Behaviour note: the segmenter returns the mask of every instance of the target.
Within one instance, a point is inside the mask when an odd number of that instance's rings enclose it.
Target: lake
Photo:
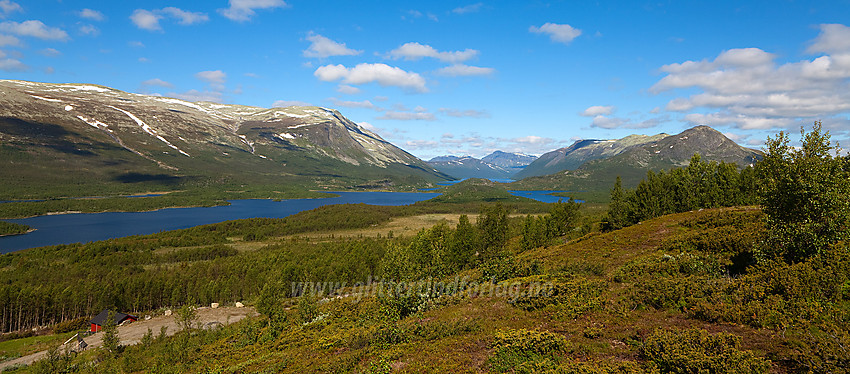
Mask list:
[[[50,215],[21,219],[4,220],[27,225],[37,230],[28,234],[0,237],[0,254],[36,247],[61,244],[96,241],[133,235],[145,235],[164,231],[181,229],[231,220],[262,217],[269,218],[283,218],[296,213],[317,208],[323,205],[364,203],[374,205],[406,205],[433,198],[441,194],[422,192],[417,193],[395,192],[330,192],[340,196],[312,199],[295,199],[276,201],[265,199],[230,200],[230,206],[183,208],[170,208],[147,212],[117,212]],[[559,198],[547,194],[559,191],[511,191],[513,195],[526,197],[545,202],[556,202]]]

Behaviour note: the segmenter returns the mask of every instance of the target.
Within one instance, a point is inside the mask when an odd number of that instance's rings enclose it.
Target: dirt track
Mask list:
[[[156,337],[159,333],[162,327],[167,326],[167,335],[172,335],[180,330],[173,316],[158,316],[148,320],[142,320],[118,327],[118,333],[121,345],[132,345],[138,343],[149,328]],[[214,309],[206,307],[197,309],[198,321],[204,328],[216,323],[225,324],[236,322],[248,316],[257,315],[256,311],[249,307],[238,308],[234,307],[221,307]],[[0,363],[0,372],[5,368],[20,364],[29,365],[45,356],[48,351],[43,351]],[[83,338],[88,345],[87,351],[101,346],[103,333],[99,333]],[[69,345],[76,343],[76,341],[72,341]]]

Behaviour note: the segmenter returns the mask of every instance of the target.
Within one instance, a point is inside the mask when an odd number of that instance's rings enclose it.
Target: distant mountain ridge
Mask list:
[[[475,178],[496,179],[513,179],[513,176],[533,161],[537,157],[518,153],[511,153],[500,151],[496,151],[480,159],[469,156],[438,156],[433,158],[426,163],[440,171],[457,179]]]
[[[634,146],[645,144],[662,139],[668,134],[658,134],[653,136],[641,135],[630,135],[621,139],[611,140],[603,140],[587,139],[577,141],[570,146],[545,153],[532,163],[516,174],[516,179],[522,179],[528,177],[548,175],[565,170],[575,170],[587,162],[599,159],[609,158],[617,155]]]
[[[646,176],[647,171],[661,171],[676,167],[687,166],[693,154],[699,154],[704,161],[735,163],[743,167],[752,165],[763,156],[762,152],[740,146],[713,128],[706,126],[698,126],[674,135],[655,136],[643,138],[651,141],[639,141],[632,145],[620,150],[613,156],[593,159],[574,169],[566,169],[546,175],[529,177],[514,183],[516,189],[567,189],[579,191],[594,191],[601,194],[611,189],[617,176],[621,177],[625,187],[633,187]],[[545,161],[541,155],[540,163]]]
[[[7,181],[14,180],[34,188],[48,184],[97,186],[104,183],[125,186],[136,181],[154,182],[158,179],[165,181],[222,181],[245,184],[298,184],[308,188],[344,188],[352,186],[385,186],[401,183],[425,183],[449,178],[417,158],[346,118],[338,111],[320,107],[263,108],[202,102],[190,102],[172,98],[134,94],[92,84],[58,84],[0,80],[0,151],[6,161],[1,171]],[[44,173],[53,173],[53,178],[45,180]]]

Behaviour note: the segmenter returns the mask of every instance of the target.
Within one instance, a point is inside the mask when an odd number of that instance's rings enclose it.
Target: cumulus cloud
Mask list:
[[[218,91],[201,91],[193,89],[182,93],[169,93],[168,96],[172,96],[180,99],[192,102],[197,102],[202,101],[219,103],[223,102],[223,93]]]
[[[166,7],[161,10],[162,13],[178,20],[178,23],[182,25],[189,25],[206,22],[210,19],[206,14],[199,12],[191,12],[187,11],[174,7]]]
[[[629,129],[639,129],[655,127],[669,121],[669,117],[665,116],[651,118],[643,120],[635,120],[630,118],[612,117],[605,115],[596,115],[592,121],[592,126],[597,128],[610,129],[626,128]]]
[[[273,108],[283,108],[293,106],[312,106],[312,104],[303,101],[291,100],[276,100],[272,105]]]
[[[479,50],[467,49],[463,51],[441,52],[430,46],[421,44],[416,42],[409,42],[389,52],[388,56],[394,59],[417,60],[427,57],[437,59],[443,62],[454,63],[459,63],[477,57],[479,53]]]
[[[337,92],[344,94],[352,95],[360,93],[362,91],[358,88],[353,86],[347,85],[341,85],[337,88]]]
[[[360,101],[350,101],[340,100],[336,98],[330,98],[329,101],[336,107],[359,108],[364,109],[368,109],[378,111],[383,111],[383,108],[378,107],[368,100]]]
[[[600,115],[609,115],[613,113],[616,107],[612,106],[591,106],[586,109],[578,114],[582,116],[593,117]]]
[[[451,13],[460,14],[474,13],[481,10],[484,4],[480,2],[478,3],[472,4],[461,7],[454,8]]]
[[[567,24],[546,23],[541,26],[530,26],[529,31],[533,33],[544,34],[549,35],[550,39],[553,41],[561,43],[568,44],[577,37],[581,35],[582,31]]]
[[[162,9],[154,10],[136,9],[130,17],[131,21],[139,28],[150,31],[162,31],[160,20],[167,18],[174,19],[181,25],[189,25],[206,22],[210,18],[204,13],[187,11],[174,7],[167,7]]]
[[[159,78],[154,78],[152,79],[146,80],[142,82],[141,81],[142,86],[152,87],[156,86],[157,87],[172,88],[175,86],[171,83],[163,80]]]
[[[311,31],[306,38],[311,44],[303,53],[304,57],[321,58],[325,58],[333,56],[357,55],[363,52],[349,48],[343,43],[339,43],[321,35],[315,33]]]
[[[226,73],[220,70],[213,71],[204,71],[196,73],[195,76],[198,79],[211,84],[223,84],[226,79]]]
[[[20,40],[17,38],[13,36],[0,34],[0,47],[5,46],[15,46],[20,45]]]
[[[825,52],[823,56],[794,62],[776,63],[776,55],[757,48],[733,49],[721,52],[712,60],[689,61],[665,65],[660,70],[667,74],[650,88],[650,92],[657,93],[684,89],[697,91],[687,97],[676,97],[667,103],[666,110],[683,113],[683,118],[691,124],[705,124],[715,126],[732,126],[744,129],[764,129],[796,127],[801,123],[822,119],[827,123],[850,112],[850,44],[847,39],[850,34],[850,28],[842,25],[829,24],[820,26],[820,34],[811,42],[808,51],[813,52]]]
[[[17,72],[29,70],[29,68],[27,65],[16,59],[8,58],[4,58],[5,56],[0,53],[0,70],[11,72]]]
[[[391,111],[387,111],[381,116],[375,118],[382,120],[403,120],[407,121],[412,120],[419,120],[432,121],[436,120],[436,116],[433,113],[416,111],[417,112],[407,112]]]
[[[47,26],[39,20],[29,20],[20,23],[12,21],[7,21],[0,23],[0,31],[6,32],[20,36],[26,36],[33,37],[45,40],[54,40],[65,41],[69,39],[69,37],[67,33],[61,29]]]
[[[283,8],[288,5],[282,0],[229,0],[229,8],[218,10],[223,16],[237,22],[242,22],[249,21],[256,13],[255,9],[266,9]]]
[[[86,35],[95,36],[99,35],[100,31],[94,25],[88,24],[84,24],[79,27],[79,30],[80,34]]]
[[[137,9],[131,14],[130,18],[134,25],[135,25],[139,28],[150,31],[158,31],[162,30],[159,22],[163,17],[163,16],[147,10],[141,9]]]
[[[340,81],[344,84],[351,85],[355,85],[371,83],[377,83],[382,86],[391,86],[398,87],[419,92],[427,92],[425,79],[418,74],[413,72],[408,72],[399,68],[379,63],[374,64],[362,63],[350,68],[343,65],[327,65],[319,67],[313,74],[321,81]]]
[[[810,53],[841,53],[850,51],[850,27],[839,24],[822,24],[820,27],[821,33],[811,43],[807,50]]]
[[[88,19],[96,21],[102,21],[106,18],[105,17],[100,11],[84,8],[78,12],[78,16],[82,18]]]
[[[471,66],[466,65],[462,64],[456,64],[436,70],[439,75],[455,77],[456,76],[477,76],[490,75],[494,73],[495,69],[491,68]]]
[[[451,117],[464,118],[489,118],[490,114],[486,111],[480,110],[472,110],[470,109],[466,110],[462,110],[446,108],[440,108],[439,112],[443,114]]]
[[[17,12],[22,12],[23,8],[18,4],[9,0],[0,0],[0,18],[4,18],[12,13]]]
[[[61,55],[62,53],[59,51],[53,48],[47,48],[40,50],[38,53],[46,57],[56,57]]]

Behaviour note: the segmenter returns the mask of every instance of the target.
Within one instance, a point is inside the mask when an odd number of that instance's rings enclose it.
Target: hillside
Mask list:
[[[510,188],[523,189],[555,189],[581,191],[592,195],[581,197],[596,201],[607,199],[607,193],[614,184],[617,176],[621,176],[624,187],[633,188],[650,170],[656,172],[674,167],[686,166],[694,154],[699,154],[704,161],[735,163],[742,167],[750,165],[761,158],[762,152],[739,146],[719,132],[707,126],[699,126],[684,131],[679,134],[667,136],[648,142],[630,146],[613,156],[591,160],[573,170],[565,170],[545,176],[531,177],[512,183]]]
[[[314,107],[261,108],[203,102],[194,103],[171,98],[140,95],[89,84],[54,84],[0,80],[3,105],[0,109],[0,155],[5,161],[0,168],[3,178],[0,199],[125,193],[219,186],[241,189],[247,186],[286,185],[288,189],[411,186],[449,178],[420,160],[346,118],[336,110]]]

